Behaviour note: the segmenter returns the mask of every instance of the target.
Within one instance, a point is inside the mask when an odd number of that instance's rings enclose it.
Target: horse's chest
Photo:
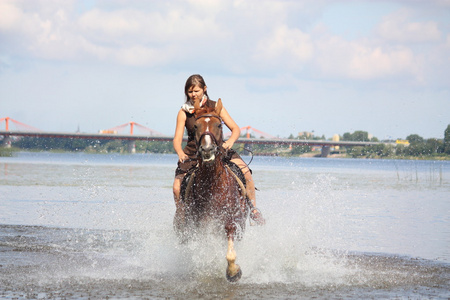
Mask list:
[[[195,185],[196,185],[194,198],[197,206],[201,211],[221,211],[225,208],[230,206],[234,206],[236,201],[239,196],[238,191],[229,180],[211,180],[211,178],[199,178]]]

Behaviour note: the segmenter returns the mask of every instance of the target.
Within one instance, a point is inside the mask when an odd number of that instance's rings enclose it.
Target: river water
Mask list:
[[[251,165],[257,188],[257,203],[268,223],[262,227],[248,226],[243,239],[236,244],[237,260],[243,271],[242,279],[233,285],[225,280],[225,261],[226,241],[212,235],[186,244],[179,244],[172,229],[174,207],[171,188],[177,157],[173,155],[114,155],[35,153],[19,153],[14,157],[0,157],[0,298],[5,299],[255,299],[371,299],[449,299],[450,293],[450,161],[369,160],[304,158],[255,157]]]

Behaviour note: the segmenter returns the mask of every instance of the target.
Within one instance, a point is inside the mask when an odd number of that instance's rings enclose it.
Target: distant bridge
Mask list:
[[[173,140],[173,136],[130,135],[108,134],[69,133],[59,132],[36,132],[14,131],[0,131],[0,136],[4,136],[4,143],[9,140],[11,136],[25,137],[48,138],[88,139],[95,140],[120,140],[129,141],[129,151],[133,153],[134,142],[138,140],[141,141],[154,141],[169,142]],[[235,143],[253,144],[260,145],[270,145],[305,146],[322,146],[322,156],[328,156],[331,147],[342,146],[369,146],[383,144],[382,142],[361,142],[339,141],[313,140],[283,139],[248,138],[239,138]],[[184,137],[184,141],[186,141],[188,137]]]
[[[107,140],[121,140],[128,141],[128,151],[131,153],[135,152],[135,141],[154,141],[169,142],[173,140],[173,136],[165,136],[160,133],[135,122],[126,123],[106,130],[102,130],[97,134],[83,133],[51,132],[45,132],[33,127],[7,117],[0,119],[0,122],[5,121],[5,130],[0,132],[0,136],[3,136],[3,144],[6,148],[11,146],[11,137],[61,138],[74,139]],[[343,146],[369,146],[381,144],[386,144],[381,142],[360,142],[338,141],[314,140],[283,139],[277,138],[249,126],[241,128],[241,132],[245,132],[247,138],[239,138],[235,143],[243,143],[247,145],[258,144],[256,145],[295,146],[318,146],[322,147],[322,152],[321,156],[326,157],[330,152],[330,147]],[[24,130],[9,130],[9,122],[15,125]],[[134,134],[135,128],[146,134]],[[129,125],[130,127],[129,134],[122,133],[126,131]],[[258,138],[250,138],[251,134],[260,136]],[[182,139],[187,142],[187,136]]]

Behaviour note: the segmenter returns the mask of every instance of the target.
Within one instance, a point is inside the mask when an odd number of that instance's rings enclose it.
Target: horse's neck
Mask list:
[[[225,166],[223,160],[223,155],[219,154],[216,158],[214,164],[212,165],[207,166],[200,163],[199,168],[199,174],[203,174],[202,178],[203,177],[205,181],[212,183],[219,179],[224,173],[225,171]]]

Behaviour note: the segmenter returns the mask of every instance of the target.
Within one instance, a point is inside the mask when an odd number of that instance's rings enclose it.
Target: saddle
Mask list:
[[[246,199],[246,182],[244,174],[238,165],[229,160],[225,159],[225,167],[229,169],[232,173],[238,184],[240,188],[239,189],[242,196]],[[181,186],[180,194],[182,202],[185,202],[187,197],[190,193],[195,180],[195,174],[198,169],[198,165],[188,170],[182,181]]]

